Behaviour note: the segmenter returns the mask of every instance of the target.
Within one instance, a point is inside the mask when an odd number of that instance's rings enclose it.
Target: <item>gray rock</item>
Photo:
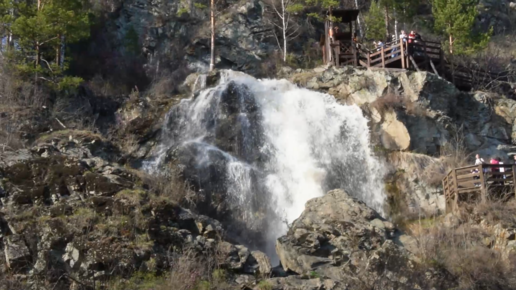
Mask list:
[[[73,243],[68,243],[65,249],[65,254],[63,254],[62,258],[64,262],[68,264],[72,269],[76,269],[81,266],[80,265],[80,260],[82,257],[79,249],[76,248]]]
[[[256,261],[257,267],[257,273],[262,275],[265,276],[269,276],[272,271],[272,267],[268,257],[263,252],[257,251],[253,251],[252,250],[251,255],[254,259]]]
[[[437,275],[427,276],[416,268],[417,261],[410,252],[406,250],[398,237],[393,241],[386,230],[394,231],[393,225],[383,222],[376,212],[369,208],[363,203],[351,197],[342,190],[329,191],[325,196],[308,201],[302,214],[292,225],[287,235],[281,237],[277,240],[276,249],[283,268],[308,277],[316,278],[301,283],[293,277],[269,279],[268,282],[274,283],[272,289],[321,289],[323,284],[332,289],[352,289],[373,287],[379,289],[430,289],[434,286],[437,290],[454,286],[456,282],[445,272],[436,271]],[[345,282],[345,287],[332,281]],[[407,245],[408,239],[402,239]]]
[[[4,247],[6,262],[7,266],[12,269],[19,270],[19,268],[25,267],[29,265],[32,261],[31,254],[24,240],[22,235],[12,235],[7,237],[7,242]]]

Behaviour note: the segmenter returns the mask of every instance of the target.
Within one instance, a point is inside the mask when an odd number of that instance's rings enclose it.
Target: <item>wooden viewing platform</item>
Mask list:
[[[476,84],[492,85],[493,81],[509,82],[512,78],[509,72],[492,72],[472,69],[451,64],[446,61],[442,47],[439,42],[420,40],[409,43],[400,39],[385,43],[383,47],[376,49],[368,49],[363,43],[359,43],[354,39],[357,19],[360,10],[342,10],[336,9],[326,12],[330,17],[325,23],[325,35],[321,39],[321,46],[323,50],[323,62],[327,64],[331,63],[337,66],[351,65],[372,68],[395,69],[403,69],[419,71],[428,71],[446,79],[462,90],[470,90]],[[331,18],[341,19],[339,23],[332,23]],[[338,26],[343,31],[334,32],[334,26]],[[333,32],[333,38],[329,35]]]
[[[446,212],[458,209],[461,203],[473,201],[486,201],[489,197],[493,197],[507,198],[515,195],[516,187],[514,186],[516,183],[516,165],[510,164],[483,164],[458,168],[451,170],[447,176],[442,180],[444,194],[446,201]]]

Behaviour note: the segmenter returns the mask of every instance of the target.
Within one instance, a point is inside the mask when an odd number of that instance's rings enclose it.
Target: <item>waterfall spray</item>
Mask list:
[[[300,88],[285,80],[257,80],[244,74],[225,71],[217,87],[205,89],[190,99],[184,100],[168,113],[163,130],[162,143],[156,158],[146,164],[148,170],[158,171],[164,155],[172,148],[178,148],[180,162],[186,169],[186,177],[195,180],[197,186],[204,190],[216,192],[224,191],[233,211],[239,220],[268,237],[269,243],[261,248],[269,254],[274,253],[274,240],[288,230],[285,222],[290,223],[302,213],[307,200],[321,196],[330,189],[341,188],[381,213],[385,197],[382,179],[385,173],[384,167],[371,153],[367,121],[359,107],[339,104],[333,96]]]

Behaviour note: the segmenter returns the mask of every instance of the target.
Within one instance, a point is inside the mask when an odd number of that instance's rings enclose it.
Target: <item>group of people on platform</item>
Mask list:
[[[483,173],[489,172],[502,173],[506,171],[504,165],[499,167],[483,168]],[[498,165],[503,165],[504,163],[500,157],[491,157],[489,164]],[[475,154],[475,165],[478,165],[487,164],[483,158],[481,158],[479,154]],[[513,158],[513,162],[507,164],[516,164],[516,155],[514,155]],[[502,176],[497,176],[494,178],[501,179],[505,179],[505,175],[500,175]],[[474,173],[479,173],[479,169],[475,169],[470,172]],[[480,183],[476,183],[474,187],[480,187]],[[480,176],[475,176],[472,178],[476,179],[480,179]],[[503,185],[504,181],[500,182],[497,182],[497,184]]]
[[[384,42],[380,40],[378,41],[375,40],[373,43],[376,50],[379,51],[383,48],[387,48],[389,41],[391,41],[391,45],[397,45],[401,39],[405,45],[406,43],[406,49],[405,53],[409,55],[413,53],[418,53],[415,45],[413,49],[412,44],[419,44],[423,42],[423,40],[421,36],[418,32],[413,30],[407,35],[404,30],[401,30],[399,37],[399,41],[395,35],[392,35],[391,39]],[[395,48],[391,57],[395,57],[399,55],[398,53],[393,53],[398,50]]]

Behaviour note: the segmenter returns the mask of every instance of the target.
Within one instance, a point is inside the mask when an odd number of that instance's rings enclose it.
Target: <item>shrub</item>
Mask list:
[[[468,219],[473,216],[465,215],[466,221],[461,225],[455,228],[443,226],[439,221],[433,220],[428,223],[415,221],[410,228],[413,235],[417,238],[419,247],[416,254],[428,265],[441,267],[447,270],[456,277],[459,284],[458,289],[514,289],[516,286],[516,280],[513,274],[516,269],[516,264],[511,263],[503,259],[502,254],[494,248],[490,248],[491,244],[486,244],[486,238],[493,235],[477,225],[476,221]]]
[[[270,282],[266,281],[260,281],[258,284],[258,289],[261,290],[272,290],[273,288],[272,284]]]

